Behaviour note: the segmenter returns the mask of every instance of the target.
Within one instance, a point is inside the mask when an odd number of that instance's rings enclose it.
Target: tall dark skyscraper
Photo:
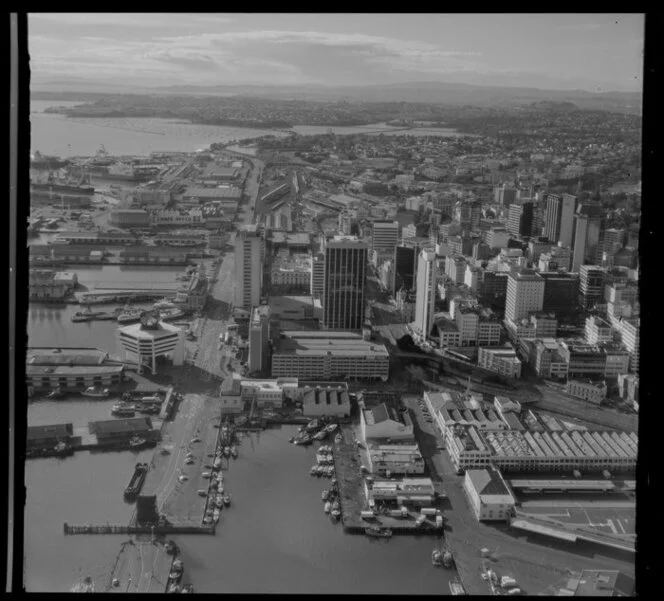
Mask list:
[[[352,236],[336,236],[327,242],[325,253],[325,269],[324,296],[323,304],[324,308],[324,324],[327,329],[340,330],[360,330],[363,326],[365,314],[365,289],[366,271],[368,256],[368,248],[367,244]]]
[[[393,294],[403,287],[407,290],[414,290],[416,275],[417,249],[410,246],[396,246],[394,256],[394,273],[392,289]]]

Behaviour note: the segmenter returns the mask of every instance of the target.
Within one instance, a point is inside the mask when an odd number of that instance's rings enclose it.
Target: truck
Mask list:
[[[510,589],[516,587],[517,583],[515,579],[509,576],[503,576],[501,579],[500,584],[501,582],[501,587],[505,589]]]
[[[426,516],[436,516],[438,510],[434,508],[422,508],[421,511],[421,515]]]
[[[360,515],[363,520],[372,520],[376,517],[373,511],[365,510],[361,511]]]

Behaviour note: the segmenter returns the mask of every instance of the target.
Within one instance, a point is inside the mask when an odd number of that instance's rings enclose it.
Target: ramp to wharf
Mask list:
[[[158,542],[130,540],[124,544],[119,554],[110,579],[105,588],[105,592],[118,593],[167,593],[168,580],[174,557],[166,553],[163,545]],[[118,586],[112,586],[116,578],[118,582]]]

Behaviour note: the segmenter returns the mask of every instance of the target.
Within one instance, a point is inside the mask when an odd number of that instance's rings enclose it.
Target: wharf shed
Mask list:
[[[73,423],[36,426],[29,426],[27,430],[27,448],[42,448],[55,446],[57,443],[70,440],[73,436]]]
[[[110,442],[127,440],[133,436],[140,435],[147,435],[151,438],[156,431],[153,427],[150,417],[106,420],[90,422],[88,424],[90,433],[95,435],[100,442]]]
[[[349,417],[351,410],[350,399],[346,387],[324,387],[316,386],[305,391],[302,397],[302,407],[303,415],[308,416],[320,416]]]

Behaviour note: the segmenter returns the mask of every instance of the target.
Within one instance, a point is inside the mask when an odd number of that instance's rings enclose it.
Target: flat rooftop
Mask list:
[[[292,331],[283,332],[281,337],[275,342],[275,353],[280,354],[309,355],[333,355],[375,357],[381,356],[388,357],[388,352],[384,345],[369,341],[364,341],[360,335],[353,336],[339,332],[340,336],[330,336],[331,332],[319,331],[310,331],[300,332]]]
[[[32,347],[27,350],[26,364],[30,366],[45,365],[53,366],[58,365],[69,365],[73,363],[78,366],[88,365],[91,366],[100,366],[108,357],[108,353],[95,348],[84,347],[80,348],[60,348]]]
[[[181,332],[182,328],[160,321],[158,329],[144,329],[140,323],[118,328],[118,331],[123,335],[143,340],[150,340],[170,336],[175,333]]]

